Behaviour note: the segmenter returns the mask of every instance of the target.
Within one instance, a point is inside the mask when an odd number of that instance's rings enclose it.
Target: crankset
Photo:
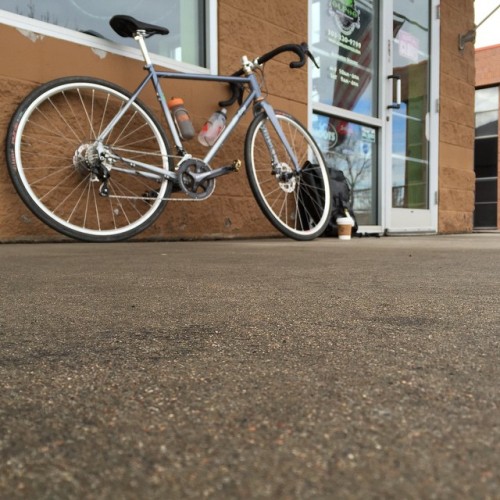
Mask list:
[[[200,160],[192,158],[182,162],[178,169],[178,176],[177,181],[180,188],[185,194],[194,199],[201,200],[206,199],[212,195],[215,189],[215,179],[211,176],[213,171],[207,164]]]

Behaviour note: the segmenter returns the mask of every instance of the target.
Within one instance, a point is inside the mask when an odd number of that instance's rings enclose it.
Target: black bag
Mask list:
[[[338,234],[336,219],[340,217],[346,217],[346,210],[355,222],[352,231],[352,235],[357,232],[358,227],[354,213],[351,204],[351,191],[344,174],[341,170],[327,168],[332,199],[332,210],[330,220],[322,236],[332,237],[336,237]],[[321,190],[315,189],[318,184],[319,171],[319,166],[306,162],[302,170],[302,177],[303,181],[300,187],[300,194],[301,202],[298,206],[302,208],[300,216],[303,220],[307,220],[311,218],[311,214],[317,214],[317,210],[315,207],[321,206],[324,202],[324,198]]]
[[[330,221],[325,230],[322,236],[333,237],[337,237],[338,235],[337,218],[349,215],[353,219],[354,223],[352,230],[352,234],[356,234],[358,227],[351,203],[351,190],[343,172],[344,171],[328,168],[329,177],[332,196],[332,209]]]

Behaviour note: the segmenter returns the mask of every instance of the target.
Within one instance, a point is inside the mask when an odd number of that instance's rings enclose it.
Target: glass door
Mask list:
[[[310,76],[311,127],[330,168],[342,170],[352,190],[353,204],[358,223],[369,231],[380,230],[394,232],[437,231],[438,102],[439,54],[439,0],[310,0],[309,46],[320,63],[320,69],[312,68]],[[432,51],[436,56],[431,58],[431,39],[433,44]]]
[[[359,225],[372,227],[379,224],[379,155],[380,133],[383,123],[381,117],[379,83],[380,79],[379,62],[380,0],[310,0],[310,46],[320,65],[319,69],[313,68],[311,76],[311,128],[326,160],[328,168],[343,172],[351,189],[353,208]]]
[[[431,198],[430,153],[430,112],[431,66],[430,53],[431,31],[431,10],[432,2],[409,0],[392,0],[392,42],[388,42],[389,62],[388,88],[387,121],[390,125],[387,131],[388,144],[385,155],[390,158],[389,186],[390,194],[386,191],[390,206],[387,219],[387,229],[394,232],[407,231],[435,231],[435,225],[433,209],[434,202]]]

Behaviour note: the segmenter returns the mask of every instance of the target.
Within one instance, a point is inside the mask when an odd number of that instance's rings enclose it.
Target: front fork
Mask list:
[[[280,180],[287,181],[292,177],[300,173],[301,169],[295,154],[283,131],[273,107],[265,101],[261,101],[256,108],[256,112],[263,110],[265,113],[279,137],[292,163],[286,171],[282,170],[282,163],[279,159],[268,129],[266,124],[262,125],[261,130],[272,160],[273,173],[279,176]]]

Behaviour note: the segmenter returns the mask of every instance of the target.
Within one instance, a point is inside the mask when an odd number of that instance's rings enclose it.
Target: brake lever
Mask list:
[[[320,67],[315,58],[308,48],[305,51],[306,54],[311,60],[318,69],[320,68]]]
[[[320,67],[313,55],[309,49],[308,44],[305,42],[303,42],[300,46],[301,51],[308,57],[309,57],[316,67],[319,69]]]

